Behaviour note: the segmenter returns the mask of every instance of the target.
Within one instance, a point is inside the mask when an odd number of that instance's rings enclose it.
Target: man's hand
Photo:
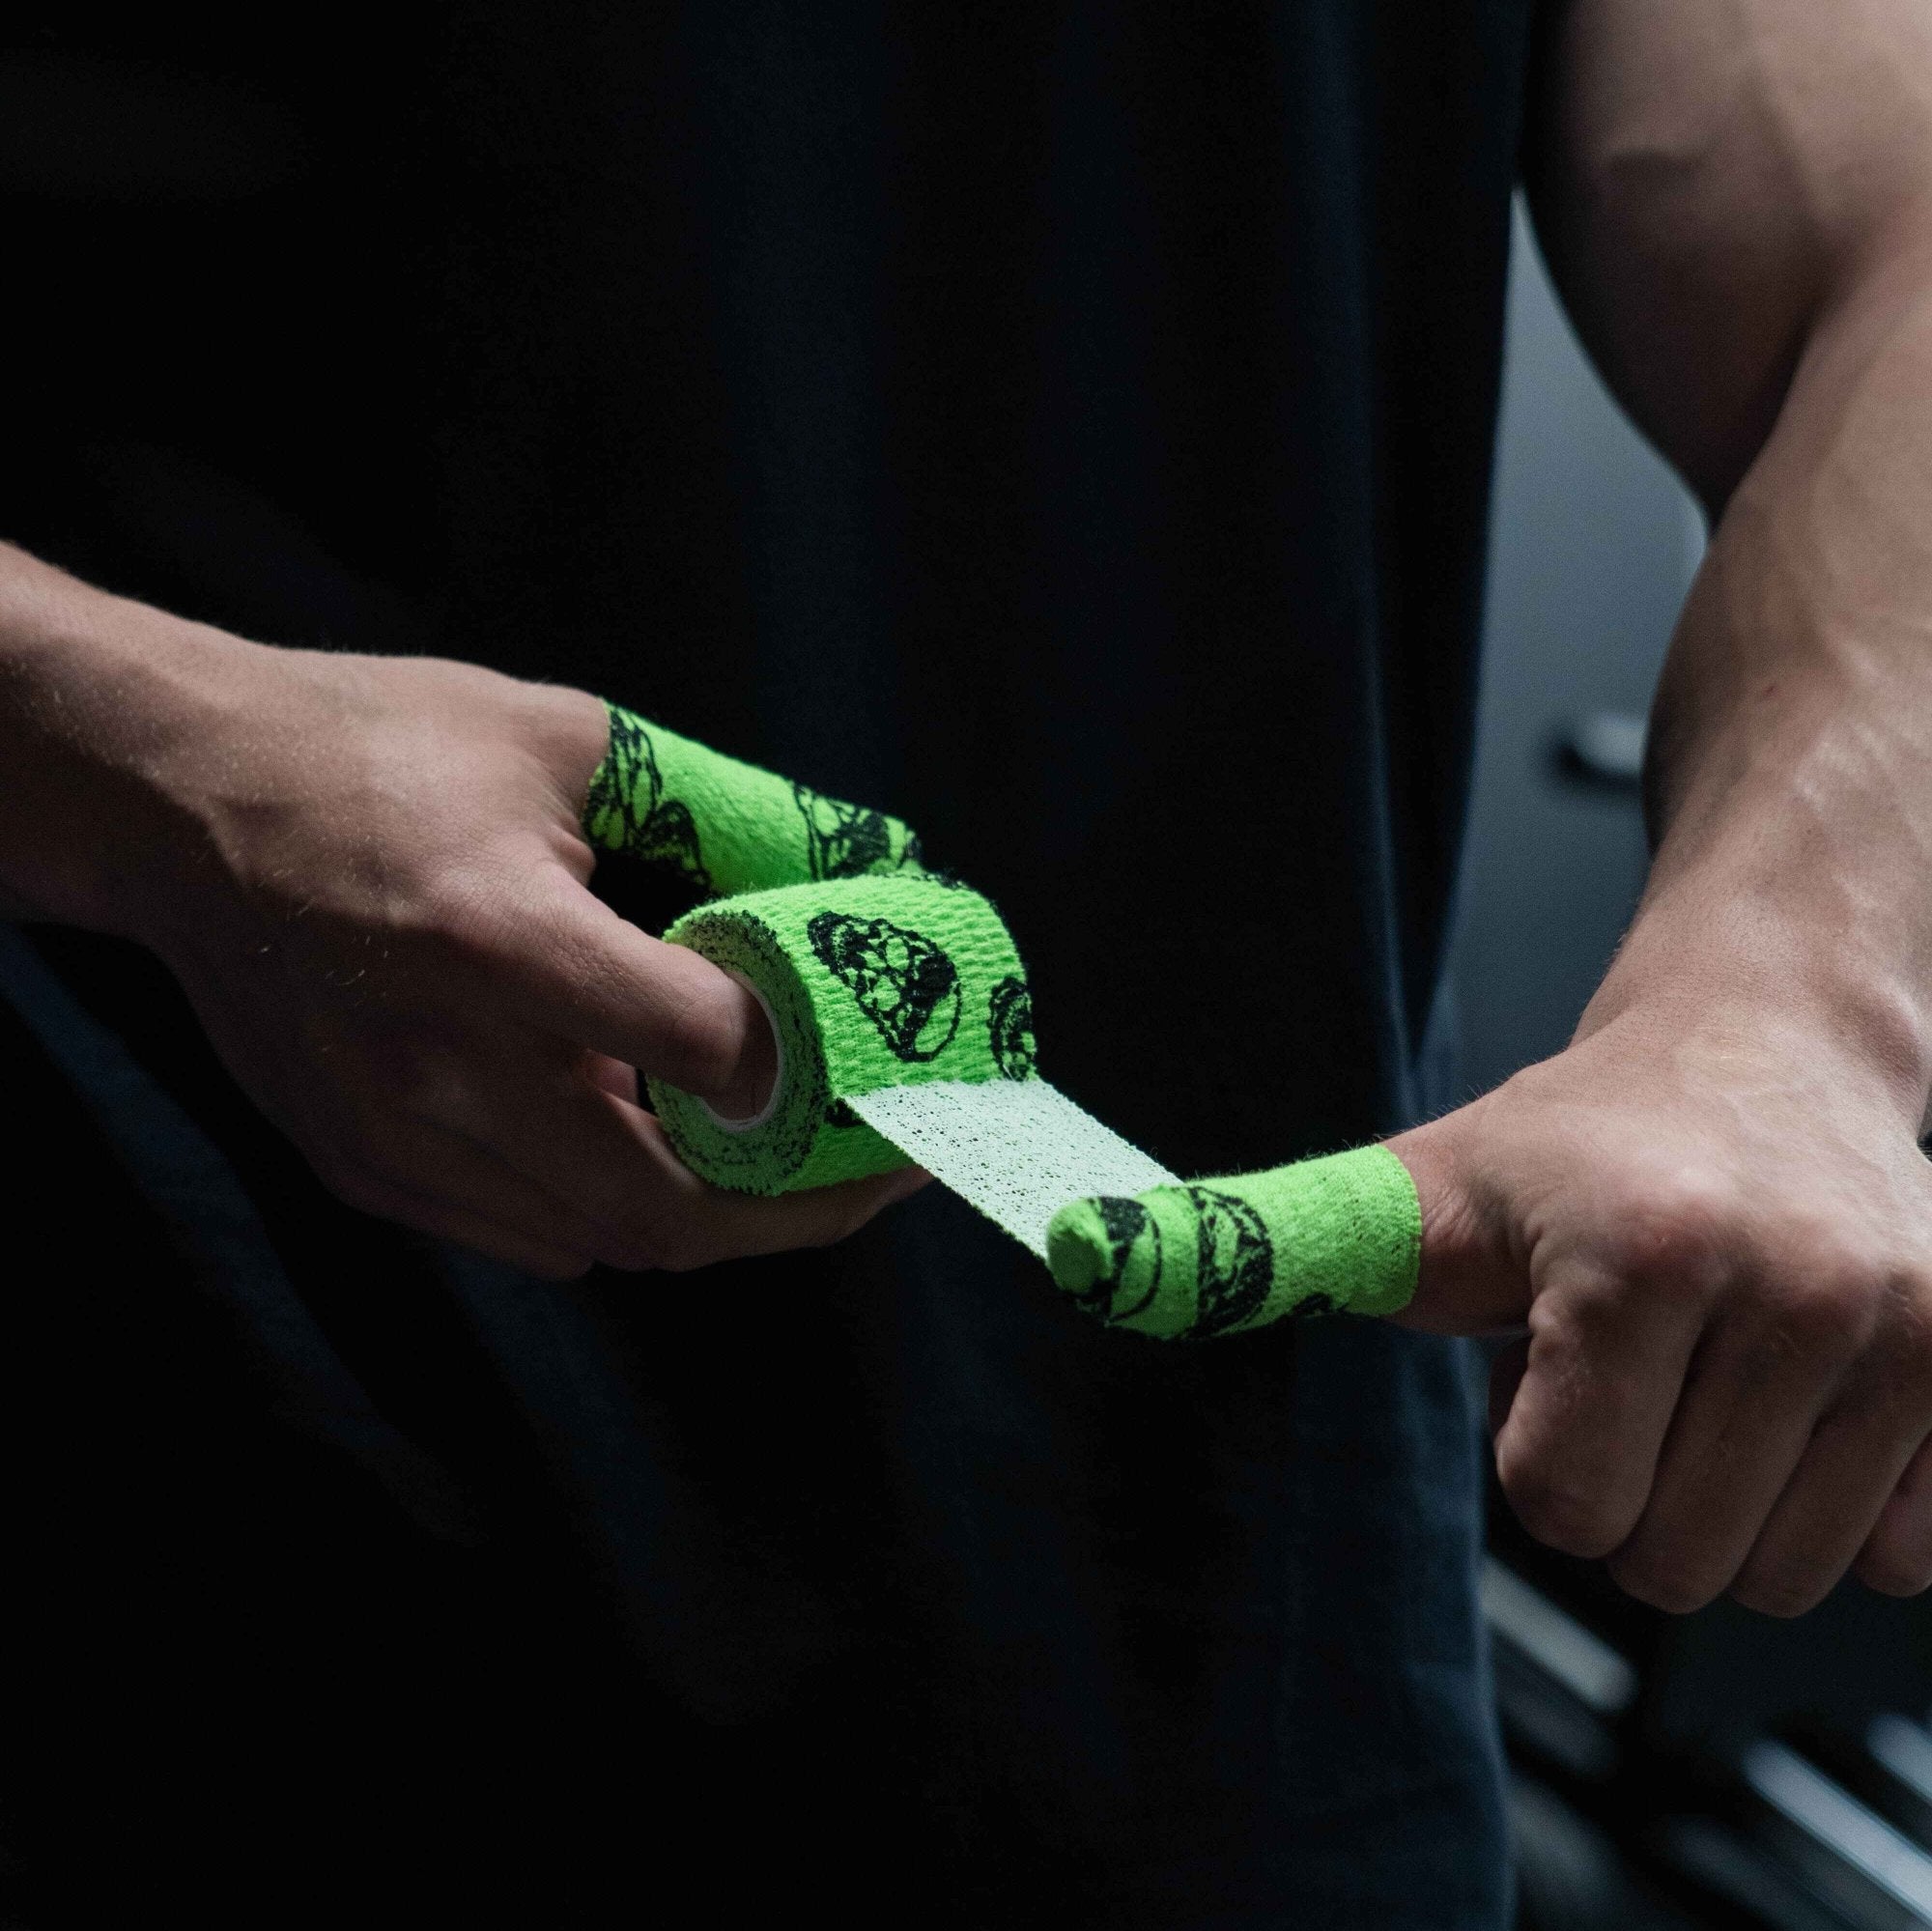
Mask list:
[[[1916,1114],[1827,1030],[1715,1000],[1695,1010],[1633,1007],[1589,1021],[1574,1046],[1464,1109],[1391,1143],[1416,1179],[1425,1213],[1421,1281],[1405,1321],[1442,1332],[1528,1328],[1493,1369],[1492,1407],[1499,1479],[1518,1515],[1539,1539],[1579,1556],[1602,1557],[1629,1592],[1666,1610],[1692,1610],[1728,1589],[1749,1606],[1787,1616],[1811,1607],[1851,1566],[1874,1588],[1908,1595],[1932,1584],[1932,1167],[1916,1145]]]
[[[1619,398],[1705,501],[1714,538],[1677,632],[1652,714],[1645,794],[1657,859],[1634,926],[1569,1050],[1461,1112],[1395,1142],[1425,1206],[1423,1277],[1409,1320],[1460,1331],[1527,1323],[1496,1374],[1497,1456],[1505,1488],[1531,1530],[1562,1548],[1601,1556],[1638,1597],[1685,1610],[1726,1589],[1772,1612],[1804,1609],[1850,1565],[1873,1585],[1904,1594],[1932,1582],[1932,1173],[1918,1148],[1932,1087],[1932,15],[1920,0],[1570,0],[1548,11],[1525,139],[1526,175],[1544,249],[1581,335]]]
[[[14,553],[0,553],[0,692],[12,800],[0,832],[0,881],[22,909],[132,936],[157,952],[183,982],[222,1059],[264,1112],[296,1141],[326,1183],[350,1204],[558,1279],[591,1265],[677,1268],[839,1238],[924,1178],[906,1173],[771,1201],[720,1192],[688,1173],[637,1099],[639,1067],[713,1100],[727,1117],[755,1111],[773,1072],[771,1033],[753,996],[706,961],[629,926],[585,889],[593,862],[577,821],[607,734],[603,705],[583,693],[531,686],[457,663],[328,655],[260,647],[93,592]]]

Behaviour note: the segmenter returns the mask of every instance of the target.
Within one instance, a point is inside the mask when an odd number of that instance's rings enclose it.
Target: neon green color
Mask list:
[[[1387,1316],[1406,1305],[1415,1291],[1421,1241],[1421,1207],[1407,1169],[1386,1147],[1373,1146],[1256,1174],[1153,1188],[1133,1198],[1112,1197],[1072,1202],[1055,1215],[1048,1232],[1048,1262],[1055,1279],[1083,1308],[1107,1323],[1164,1338],[1201,1338],[1260,1327],[1288,1315],[1338,1312]]]
[[[900,820],[818,794],[808,787],[718,753],[607,702],[611,732],[608,752],[592,778],[582,819],[587,839],[597,848],[672,866],[708,895],[724,895],[810,881],[922,870],[918,839]]]
[[[769,1118],[743,1128],[724,1123],[703,1103],[655,1079],[648,1082],[651,1101],[680,1157],[703,1178],[739,1191],[771,1195],[908,1166],[908,1157],[838,1103],[883,1087],[947,1080],[980,1083],[1031,1070],[1031,1040],[1023,1057],[1009,1048],[1014,1009],[1026,1009],[1025,969],[996,910],[979,895],[927,876],[844,878],[753,893],[699,908],[679,921],[665,934],[750,982],[771,1010],[782,1059]]]
[[[783,1058],[768,1115],[752,1123],[724,1122],[699,1100],[651,1079],[650,1098],[678,1154],[703,1178],[741,1191],[770,1195],[894,1170],[908,1158],[840,1102],[890,1085],[1032,1077],[1033,1048],[1024,967],[998,915],[984,898],[923,871],[917,838],[899,819],[828,798],[609,705],[611,746],[591,781],[582,823],[593,847],[673,866],[712,900],[666,933],[752,983],[770,1008]],[[1406,1168],[1384,1148],[1373,1147],[1254,1175],[1155,1187],[1137,1196],[1077,1200],[1059,1210],[1048,1232],[1049,1265],[1058,1283],[1097,1319],[1149,1335],[1202,1337],[1250,1330],[1293,1313],[1392,1314],[1413,1295],[1420,1251],[1420,1207]]]

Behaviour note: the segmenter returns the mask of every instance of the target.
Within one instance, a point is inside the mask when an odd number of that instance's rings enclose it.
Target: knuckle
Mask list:
[[[500,890],[488,881],[466,869],[446,868],[425,887],[414,922],[417,932],[443,958],[454,964],[474,964],[494,956],[498,948]]]
[[[1634,1599],[1671,1615],[1689,1615],[1708,1605],[1719,1594],[1721,1582],[1713,1580],[1681,1564],[1634,1554],[1612,1560],[1606,1567],[1617,1586]]]
[[[1894,1316],[1889,1339],[1893,1370],[1905,1397],[1916,1408],[1932,1409],[1932,1292],[1920,1275],[1894,1280],[1890,1298]]]
[[[1779,1329],[1805,1354],[1846,1358],[1860,1349],[1869,1338],[1877,1318],[1870,1274],[1853,1263],[1834,1259],[1814,1261],[1774,1295],[1774,1314]]]
[[[1897,1324],[1900,1357],[1911,1370],[1932,1377],[1932,1291],[1916,1279],[1908,1286],[1894,1289],[1894,1300],[1899,1310]]]
[[[1792,1619],[1809,1612],[1827,1593],[1829,1581],[1806,1572],[1775,1568],[1747,1568],[1728,1592],[1742,1606],[1777,1619]]]
[[[1566,1553],[1591,1559],[1605,1556],[1619,1543],[1618,1525],[1611,1521],[1601,1498],[1575,1481],[1538,1467],[1501,1463],[1498,1468],[1498,1479],[1510,1505],[1526,1530],[1539,1542]]]
[[[1568,1377],[1587,1375],[1589,1362],[1604,1340],[1627,1326],[1633,1316],[1632,1281],[1615,1270],[1577,1271],[1561,1284],[1561,1289],[1542,1296],[1532,1308],[1528,1323],[1544,1370]]]
[[[1932,1584],[1932,1551],[1921,1551],[1916,1557],[1905,1552],[1879,1548],[1867,1552],[1859,1569],[1860,1578],[1874,1591],[1889,1596],[1907,1598],[1923,1594]]]
[[[1611,1250],[1615,1272],[1639,1281],[1668,1282],[1674,1286],[1716,1286],[1732,1263],[1746,1216],[1737,1187],[1725,1175],[1709,1169],[1680,1167],[1649,1179],[1621,1205]]]

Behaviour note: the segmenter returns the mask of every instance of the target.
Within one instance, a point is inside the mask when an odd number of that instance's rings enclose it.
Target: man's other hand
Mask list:
[[[1761,1003],[1687,1010],[1633,1007],[1587,1022],[1576,1044],[1471,1105],[1390,1143],[1416,1179],[1425,1216],[1421,1281],[1404,1321],[1438,1332],[1527,1331],[1500,1353],[1492,1376],[1492,1415],[1500,1483],[1524,1525],[1543,1542],[1581,1557],[1604,1557],[1623,1588],[1658,1607],[1688,1612],[1724,1592],[1774,1615],[1809,1609],[1850,1568],[1876,1589],[1911,1595],[1932,1583],[1932,1178],[1899,1088],[1821,1026],[1778,1019]]]

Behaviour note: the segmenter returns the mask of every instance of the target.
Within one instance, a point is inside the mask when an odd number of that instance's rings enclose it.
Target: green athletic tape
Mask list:
[[[729,895],[810,881],[921,870],[918,839],[899,819],[818,794],[808,787],[720,753],[608,703],[610,749],[592,779],[582,823],[592,847],[671,866],[707,895]]]
[[[1088,1311],[1112,1324],[1161,1337],[1208,1337],[1264,1325],[1282,1317],[1341,1311],[1384,1316],[1405,1306],[1415,1291],[1421,1234],[1420,1206],[1407,1169],[1387,1148],[1374,1146],[1264,1172],[1071,1203],[1055,1216],[1048,1233],[1048,1262],[1056,1280]]]
[[[1033,1081],[1033,1042],[1025,971],[998,915],[983,897],[923,872],[916,837],[897,819],[825,797],[610,706],[611,749],[592,780],[582,820],[593,847],[669,866],[717,900],[684,917],[665,934],[739,976],[766,1002],[780,1045],[782,1069],[768,1112],[753,1122],[724,1122],[704,1103],[652,1078],[648,1093],[674,1148],[700,1177],[740,1191],[772,1195],[906,1166],[908,1157],[847,1104],[873,1093],[944,1083],[947,1093],[1002,1080]],[[1385,1148],[1374,1147],[1260,1174],[1118,1193],[1122,1169],[1084,1167],[1090,1198],[1071,1200],[1053,1215],[1045,1243],[1052,1274],[1085,1311],[1111,1324],[1160,1337],[1221,1335],[1316,1312],[1394,1313],[1413,1294],[1420,1245],[1420,1209],[1406,1170]],[[1042,1086],[1025,1087],[1059,1105],[1033,1115],[1102,1130]],[[985,1114],[997,1159],[1024,1162],[1025,1148],[1002,1138]],[[1051,1204],[1055,1169],[1043,1158],[1034,1170],[1035,1189]],[[1140,1171],[1160,1171],[1115,1140]]]
[[[1023,1060],[1015,1055],[1011,1014],[1026,1006],[1026,980],[1017,952],[996,912],[980,895],[931,879],[904,875],[793,886],[737,896],[688,914],[665,935],[741,977],[765,1000],[780,1046],[781,1070],[769,1115],[753,1124],[725,1123],[704,1103],[655,1079],[648,1082],[651,1099],[679,1156],[703,1178],[737,1190],[769,1195],[878,1173],[910,1164],[903,1154],[842,1103],[879,1089],[949,1081],[980,1083],[1031,1073],[1031,1032]]]

